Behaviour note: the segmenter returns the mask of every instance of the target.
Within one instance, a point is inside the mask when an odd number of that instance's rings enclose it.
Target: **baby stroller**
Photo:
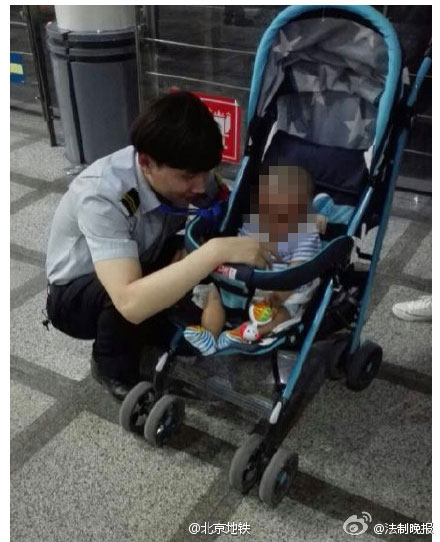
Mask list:
[[[230,347],[202,360],[213,371],[222,369],[225,358],[234,359],[234,372],[269,357],[275,388],[273,396],[265,401],[250,393],[241,395],[215,378],[203,379],[197,371],[189,378],[186,371],[191,365],[184,361],[189,346],[183,337],[183,329],[194,322],[177,322],[176,332],[168,350],[159,354],[151,381],[141,382],[130,392],[121,406],[120,421],[124,429],[142,433],[151,444],[160,445],[177,430],[183,419],[184,405],[180,392],[192,388],[256,413],[263,420],[258,431],[250,435],[237,450],[230,465],[229,477],[230,485],[245,494],[259,482],[259,497],[266,504],[277,505],[292,485],[298,466],[298,455],[281,447],[303,399],[319,387],[325,377],[344,377],[349,389],[364,390],[377,374],[382,360],[382,348],[371,341],[361,342],[361,333],[389,216],[395,184],[404,147],[413,117],[413,107],[421,84],[431,65],[431,51],[427,51],[411,90],[407,70],[402,67],[401,49],[395,32],[388,20],[373,8],[366,6],[291,6],[282,11],[264,33],[256,56],[248,109],[248,129],[246,149],[229,199],[190,221],[186,230],[185,241],[188,252],[197,249],[203,241],[212,237],[236,235],[249,209],[250,193],[255,190],[260,164],[298,165],[307,169],[315,179],[317,194],[323,192],[328,223],[321,251],[316,257],[298,266],[279,271],[254,269],[244,265],[223,265],[209,277],[218,287],[231,327],[244,321],[255,290],[294,290],[316,278],[321,279],[300,321],[291,322],[251,346],[243,359],[242,350]],[[287,378],[281,380],[277,353],[280,349],[292,352]],[[359,245],[368,230],[378,227],[372,253],[362,252]],[[192,359],[199,360],[193,351]]]

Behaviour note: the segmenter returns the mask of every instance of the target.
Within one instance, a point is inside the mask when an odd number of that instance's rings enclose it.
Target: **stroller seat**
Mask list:
[[[344,267],[349,259],[353,244],[352,238],[346,235],[342,235],[328,242],[314,258],[294,267],[276,268],[269,270],[254,269],[245,265],[222,265],[213,272],[210,277],[219,291],[226,311],[229,327],[233,328],[249,320],[248,311],[256,290],[272,291],[277,290],[292,291],[314,282],[313,292],[304,312],[302,311],[299,318],[294,318],[285,322],[272,331],[269,335],[256,342],[239,344],[220,350],[215,354],[227,355],[244,352],[253,355],[262,355],[287,342],[291,345],[305,328],[304,322],[309,312],[313,313],[314,299],[318,299],[321,291],[319,284],[323,282],[327,276],[331,276],[338,267]],[[206,222],[199,217],[191,221],[186,230],[185,242],[188,250],[193,250],[199,247],[206,238]]]

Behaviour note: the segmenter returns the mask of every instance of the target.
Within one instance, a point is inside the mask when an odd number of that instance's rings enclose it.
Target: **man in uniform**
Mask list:
[[[139,378],[138,369],[140,349],[143,343],[161,340],[166,343],[169,339],[163,312],[179,301],[197,284],[219,265],[227,262],[240,263],[263,267],[270,261],[270,254],[251,238],[220,238],[211,240],[189,255],[183,253],[175,235],[184,225],[186,216],[163,211],[174,207],[186,208],[205,194],[214,168],[221,160],[222,141],[218,126],[206,106],[195,96],[186,92],[176,92],[155,100],[133,125],[131,135],[132,145],[96,161],[74,179],[55,212],[48,245],[46,267],[49,286],[47,308],[48,316],[54,327],[75,338],[94,339],[92,358],[92,375],[118,399],[122,399]]]

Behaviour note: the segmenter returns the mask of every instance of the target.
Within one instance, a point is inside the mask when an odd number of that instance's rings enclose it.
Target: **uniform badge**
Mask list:
[[[135,188],[131,188],[128,192],[124,193],[120,201],[124,206],[128,212],[129,216],[133,216],[139,207],[140,203],[140,200],[138,192]]]

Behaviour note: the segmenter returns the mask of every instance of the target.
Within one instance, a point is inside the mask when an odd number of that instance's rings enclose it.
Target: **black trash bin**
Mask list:
[[[90,163],[129,144],[129,127],[139,112],[137,77],[136,52],[134,30],[130,29],[115,31],[91,32],[76,32],[59,29],[55,23],[50,23],[47,27],[48,40],[66,145],[66,157],[74,164]]]

